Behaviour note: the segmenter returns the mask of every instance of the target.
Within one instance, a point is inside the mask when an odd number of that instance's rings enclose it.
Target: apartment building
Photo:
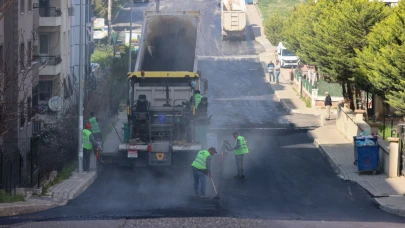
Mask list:
[[[32,104],[33,98],[32,89],[38,82],[38,66],[33,57],[33,50],[34,46],[37,41],[38,17],[38,13],[32,0],[18,0],[12,1],[0,0],[1,9],[0,32],[0,78],[2,81],[0,108],[1,114],[1,141],[0,150],[3,161],[10,159],[14,159],[19,156],[25,158],[29,148],[29,140],[32,134]]]
[[[35,127],[39,128],[42,126],[56,123],[58,118],[70,105],[70,98],[73,93],[72,81],[70,75],[70,56],[71,52],[70,47],[71,28],[70,24],[73,11],[71,0],[40,0],[37,6],[39,13],[38,46],[36,50],[36,59],[40,62],[39,78],[39,82],[35,92],[37,96],[34,102],[39,114],[40,125]]]

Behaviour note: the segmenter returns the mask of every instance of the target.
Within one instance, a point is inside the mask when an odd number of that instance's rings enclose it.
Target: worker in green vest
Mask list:
[[[232,149],[235,153],[235,157],[237,169],[237,176],[236,174],[235,178],[245,178],[244,174],[243,163],[243,159],[245,154],[249,153],[249,152],[246,141],[243,136],[240,136],[236,131],[235,133],[234,131],[233,136],[236,140],[235,143],[235,147]]]
[[[102,141],[102,137],[101,130],[97,121],[96,117],[94,116],[94,112],[91,112],[91,118],[89,120],[90,126],[91,124],[91,129],[92,129],[91,131],[93,135],[96,140],[96,141],[100,141],[100,142]]]
[[[197,110],[199,103],[200,105],[201,100],[203,97],[200,93],[200,91],[198,90],[196,90],[194,96],[194,101],[195,107]]]
[[[83,155],[83,170],[85,171],[89,171],[90,165],[90,157],[92,150],[93,152],[93,147],[97,147],[98,150],[100,150],[100,147],[97,142],[94,138],[93,135],[90,130],[91,130],[91,126],[90,124],[86,124],[85,127],[85,129],[83,129],[82,137]]]
[[[205,196],[206,180],[206,176],[207,174],[210,178],[211,176],[211,167],[210,169],[211,161],[211,156],[217,153],[215,148],[213,147],[212,147],[207,150],[203,150],[199,151],[197,155],[196,155],[192,164],[193,173],[194,179],[194,187],[195,195],[198,197],[204,198]],[[199,181],[200,183],[200,193],[199,190]]]

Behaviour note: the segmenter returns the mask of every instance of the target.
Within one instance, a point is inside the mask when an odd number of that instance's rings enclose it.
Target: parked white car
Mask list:
[[[288,50],[283,46],[282,42],[281,41],[278,45],[277,50],[278,59],[280,62],[281,67],[298,67],[300,62],[300,60],[298,56],[296,56],[296,54]]]

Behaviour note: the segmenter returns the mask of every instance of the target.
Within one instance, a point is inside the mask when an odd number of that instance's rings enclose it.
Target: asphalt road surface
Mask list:
[[[318,120],[312,116],[298,115],[289,115],[274,98],[274,92],[264,81],[264,74],[258,59],[253,57],[263,51],[262,47],[251,38],[251,31],[247,31],[247,41],[228,41],[224,42],[220,40],[220,18],[218,14],[217,2],[208,0],[188,1],[161,1],[163,10],[201,10],[203,14],[203,37],[201,45],[199,67],[204,77],[209,80],[209,113],[213,115],[211,128],[209,134],[209,143],[220,150],[222,141],[227,140],[233,143],[232,132],[236,130],[247,139],[250,152],[245,158],[245,180],[239,180],[232,178],[236,173],[235,161],[232,152],[225,155],[223,173],[219,167],[221,155],[215,155],[212,162],[214,179],[220,194],[220,199],[193,200],[193,181],[190,167],[153,171],[143,168],[107,168],[82,195],[71,201],[65,206],[38,213],[0,219],[0,224],[14,224],[18,227],[186,227],[355,227],[404,227],[405,220],[379,210],[365,190],[354,183],[341,180],[311,141],[306,134],[307,130],[318,125]],[[207,191],[210,196],[215,196],[210,180],[207,178]],[[122,22],[126,20],[123,13],[119,18]]]

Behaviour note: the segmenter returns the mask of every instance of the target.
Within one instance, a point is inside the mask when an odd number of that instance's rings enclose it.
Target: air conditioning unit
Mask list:
[[[74,16],[75,14],[75,10],[74,12],[75,9],[73,5],[72,5],[68,8],[68,12],[69,16]]]

